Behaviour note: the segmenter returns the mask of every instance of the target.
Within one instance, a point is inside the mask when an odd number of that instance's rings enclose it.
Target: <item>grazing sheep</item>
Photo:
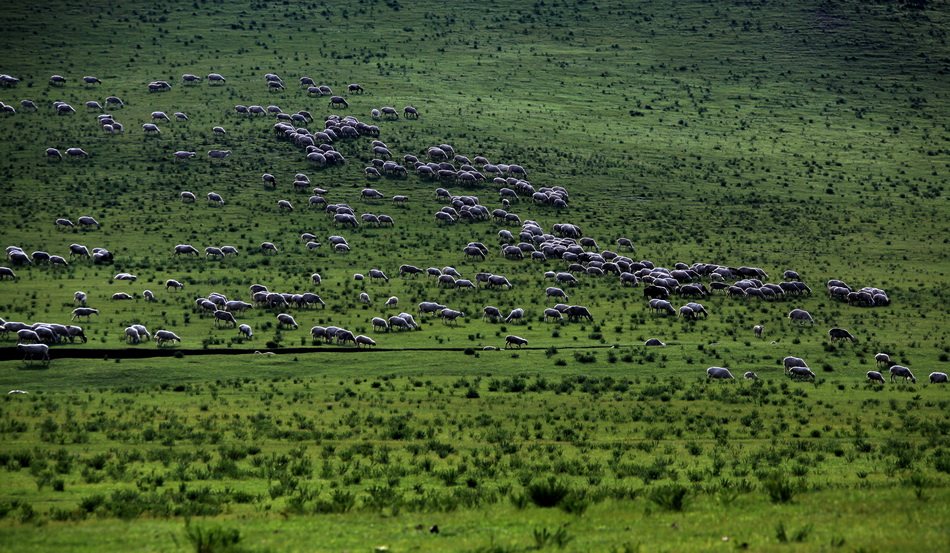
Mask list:
[[[948,383],[948,374],[941,372],[934,372],[929,375],[929,379],[931,384]]]
[[[375,269],[371,269],[369,272],[370,281],[378,280],[382,280],[389,283],[389,279],[381,270]]]
[[[563,316],[561,312],[556,309],[550,308],[546,308],[543,312],[543,321],[548,322],[550,318],[558,322],[563,321]]]
[[[707,369],[707,379],[729,379],[734,380],[734,377],[728,369],[720,367],[711,367]]]
[[[459,311],[447,308],[440,311],[440,316],[444,325],[448,321],[456,321],[460,317],[464,317],[466,313]]]
[[[646,341],[644,345],[647,346],[665,346],[666,344],[656,338],[651,338]]]
[[[117,292],[112,295],[112,299],[115,300],[130,300],[135,299],[130,294],[123,292]]]
[[[236,327],[237,323],[235,318],[233,314],[225,310],[215,310],[213,314],[214,320],[214,325],[217,326],[220,321],[224,321],[225,323],[229,323]]]
[[[376,331],[379,329],[386,331],[390,330],[389,329],[389,325],[385,319],[378,317],[373,317],[371,323],[372,321],[373,330]]]
[[[12,280],[16,280],[17,276],[11,268],[7,267],[0,267],[0,281],[8,277]]]
[[[299,326],[291,315],[282,313],[277,316],[278,322],[278,329],[283,328],[284,325],[291,326],[295,329],[299,328]]]
[[[878,353],[875,355],[875,359],[877,366],[889,367],[891,364],[891,360],[888,354],[884,353]]]
[[[507,335],[505,339],[505,344],[504,349],[508,349],[511,345],[517,346],[519,350],[523,346],[528,344],[528,340],[515,335]]]
[[[80,291],[76,291],[74,294],[74,303],[78,302],[81,306],[85,306],[87,299],[87,293]]]
[[[293,207],[291,203],[289,201],[285,200],[279,200],[278,203],[278,208],[282,210],[284,210],[293,211]]]
[[[220,160],[224,160],[233,152],[230,150],[210,150],[208,153],[209,158],[212,160],[218,159]]]
[[[881,373],[877,371],[868,371],[866,374],[868,380],[872,382],[879,382],[883,384],[885,383],[885,379]]]
[[[86,316],[88,321],[90,320],[90,316],[94,314],[99,316],[99,311],[96,309],[84,307],[79,307],[72,311],[73,315],[71,320],[76,320],[77,317]]]
[[[130,342],[136,344],[142,342],[138,332],[135,328],[130,326],[125,328],[126,342]]]
[[[856,340],[847,330],[839,328],[833,328],[829,330],[829,336],[832,343],[848,340],[852,342],[856,342]]]
[[[786,375],[793,367],[807,367],[807,363],[802,359],[797,357],[787,356],[782,361]]]
[[[788,368],[788,373],[792,378],[798,377],[815,379],[816,377],[815,373],[811,371],[808,367],[804,366],[796,366]]]
[[[365,303],[367,304],[371,303],[371,299],[369,295],[364,292],[359,294],[359,300],[361,303]]]
[[[899,365],[892,365],[889,370],[890,370],[890,381],[893,382],[896,377],[901,377],[905,383],[908,378],[914,383],[916,383],[916,379],[912,373],[909,368]]]
[[[143,291],[143,298],[147,301],[155,301],[155,299],[154,294],[149,290],[147,289]]]
[[[167,279],[164,284],[167,292],[171,287],[177,290],[181,290],[184,288],[184,284],[174,279]]]
[[[263,254],[269,251],[273,251],[275,254],[280,252],[274,244],[270,242],[262,242],[260,245]]]
[[[160,330],[155,333],[155,337],[156,345],[160,347],[167,342],[181,342],[181,339],[177,335],[170,331],[164,330]]]
[[[134,281],[138,278],[136,277],[138,276],[127,273],[119,273],[114,276],[114,280],[123,280]]]
[[[483,310],[483,319],[494,321],[502,318],[502,314],[498,308],[493,306],[486,306]]]
[[[355,343],[358,348],[362,345],[366,345],[367,347],[376,346],[376,342],[369,337],[362,335],[357,335],[355,338]]]
[[[24,361],[29,360],[31,361],[36,359],[37,355],[39,356],[40,360],[44,361],[48,363],[50,361],[49,348],[46,344],[32,344],[28,345],[22,344],[18,344],[17,349],[24,353]]]
[[[242,324],[238,326],[239,333],[244,336],[245,339],[252,339],[253,335],[252,328],[246,324]]]
[[[753,372],[749,371],[749,372],[744,373],[743,378],[749,380],[758,380],[759,378],[757,374]]]
[[[807,311],[800,309],[791,310],[787,316],[791,321],[797,321],[801,324],[807,323],[812,324],[814,323],[814,319]]]
[[[93,226],[100,228],[101,224],[96,221],[93,217],[87,216],[83,216],[78,219],[78,223],[81,229],[82,228]]]
[[[510,312],[508,316],[505,318],[505,322],[509,323],[513,321],[523,321],[524,315],[524,310],[521,308],[516,308]]]
[[[225,205],[225,201],[223,200],[222,196],[217,193],[213,192],[209,192],[207,195],[209,205],[213,203],[217,203],[220,207],[221,206]]]
[[[184,255],[193,254],[197,257],[199,256],[199,251],[194,247],[190,245],[186,244],[179,244],[174,247],[173,257],[176,257],[180,255]]]
[[[207,77],[209,83],[219,83],[223,84],[226,83],[226,79],[222,75],[215,73],[210,73]]]
[[[197,156],[196,152],[182,151],[177,151],[173,154],[176,161],[177,160],[184,160],[194,158]],[[193,193],[192,198],[193,200]],[[184,196],[183,199],[184,201]]]

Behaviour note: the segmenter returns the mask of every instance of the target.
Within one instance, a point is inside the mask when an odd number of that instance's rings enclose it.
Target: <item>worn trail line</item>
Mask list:
[[[362,348],[327,346],[312,347],[280,348],[274,350],[260,349],[187,349],[175,348],[161,349],[157,348],[147,349],[126,348],[122,349],[66,348],[50,348],[50,355],[53,360],[65,358],[85,359],[98,358],[123,359],[134,359],[164,357],[173,357],[178,351],[187,356],[212,355],[243,355],[252,354],[256,351],[281,354],[348,353],[373,352],[406,352],[451,351],[461,352],[470,348],[434,348]],[[23,354],[14,347],[0,348],[0,361],[23,360]],[[556,348],[560,350],[591,349],[605,349],[631,346],[598,345],[600,346],[566,346]],[[545,350],[547,347],[524,347],[520,348],[499,349],[498,351]],[[479,348],[474,351],[484,351]]]

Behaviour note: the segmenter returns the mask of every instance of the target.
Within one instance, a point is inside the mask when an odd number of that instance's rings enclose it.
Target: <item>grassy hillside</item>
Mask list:
[[[816,408],[847,403],[835,424],[861,415],[869,395],[894,404],[932,402],[919,417],[936,421],[933,431],[888,426],[862,454],[877,466],[894,460],[888,439],[928,440],[919,463],[867,480],[829,468],[796,506],[770,507],[761,493],[741,511],[796,510],[796,528],[838,488],[849,493],[843,526],[858,525],[868,489],[915,512],[913,473],[944,496],[946,477],[935,468],[946,445],[942,388],[922,385],[931,371],[950,372],[948,230],[950,15],[947,2],[728,2],[722,1],[414,2],[97,2],[8,5],[0,15],[6,44],[0,70],[22,81],[0,90],[0,100],[17,112],[0,114],[2,245],[66,256],[73,242],[114,252],[114,264],[72,258],[68,267],[10,265],[20,278],[0,282],[0,317],[7,321],[69,323],[75,290],[85,291],[100,316],[78,322],[104,360],[66,360],[53,345],[50,367],[18,361],[0,362],[0,383],[68,402],[78,387],[123,399],[119,386],[199,386],[231,378],[271,379],[399,375],[432,380],[447,390],[459,378],[483,376],[483,399],[490,376],[595,374],[630,379],[647,374],[697,387],[708,365],[755,371],[772,387],[782,380],[781,358],[803,356],[818,376]],[[570,192],[569,208],[560,210],[522,198],[507,210],[550,231],[555,223],[575,223],[603,249],[671,268],[678,262],[760,267],[778,284],[784,270],[796,270],[815,293],[770,301],[714,295],[700,300],[711,316],[691,322],[649,313],[642,287],[622,287],[616,277],[579,275],[568,302],[589,307],[593,323],[544,323],[546,271],[566,271],[565,261],[504,260],[497,232],[521,228],[490,221],[437,225],[435,187],[477,197],[489,209],[500,208],[498,187],[489,180],[471,188],[417,177],[366,179],[374,136],[334,142],[347,163],[322,169],[306,161],[302,149],[274,136],[274,116],[247,117],[234,112],[238,104],[311,111],[315,133],[332,113],[377,125],[396,162],[446,142],[462,155],[524,166],[533,188],[563,186]],[[278,329],[275,312],[258,307],[237,318],[255,329],[251,342],[194,310],[195,299],[216,292],[247,301],[254,282],[280,293],[318,292],[327,309],[290,308],[301,329]],[[181,349],[257,350],[307,346],[315,352],[288,358],[206,356],[115,362],[115,349],[155,349],[154,342],[127,345],[123,329],[132,323],[177,332]],[[321,208],[307,208],[310,189],[293,190],[294,174],[305,173],[331,203],[348,202],[357,213],[391,214],[393,227],[336,228]],[[466,279],[484,271],[509,277],[512,290],[451,291],[424,277],[398,278],[399,265],[456,268]],[[522,550],[538,525],[536,508],[498,544],[478,533],[484,504],[454,520],[473,530],[450,549],[481,551]],[[370,319],[415,311],[421,301],[436,301],[467,313],[455,325],[416,315],[420,331],[374,333]],[[336,325],[373,338],[385,352],[329,353],[308,334],[313,325]],[[861,384],[880,350],[915,371],[920,384],[875,392]],[[890,306],[860,307],[829,298],[824,284],[832,278],[887,290]],[[4,477],[21,490],[0,500],[36,502],[39,521],[49,518],[51,492],[10,468]],[[588,518],[570,546],[579,551],[604,531],[595,521],[654,505],[642,496]],[[700,532],[679,542],[659,532],[641,540],[645,549],[708,550],[723,544]],[[84,103],[115,95],[126,105],[108,110],[126,131],[107,135]],[[172,257],[174,245],[235,246],[241,255],[220,260]],[[22,548],[40,550],[39,535],[14,507],[3,523],[6,536],[30,536]],[[349,109],[332,108],[297,84],[305,76],[347,98]],[[417,524],[361,511],[347,525],[381,524],[387,533]],[[486,305],[526,311],[524,324],[481,320]],[[372,108],[416,106],[419,119],[371,120]],[[486,346],[502,347],[507,333],[525,337],[533,351],[474,354]],[[364,186],[410,197],[407,205],[358,200]],[[717,508],[715,493],[694,488],[696,525]],[[153,111],[187,113],[188,121],[157,121],[161,135],[142,133]],[[53,161],[43,153],[48,148],[82,147],[90,158]],[[102,228],[62,230],[53,221],[94,215]],[[181,531],[177,522],[136,525],[130,536]],[[706,413],[722,409],[731,399],[703,392],[695,399]],[[182,74],[224,74],[226,84],[182,84]],[[846,327],[859,339],[855,344],[829,345],[827,330]],[[831,454],[846,431],[833,427],[814,439]],[[474,240],[491,249],[485,261],[465,260],[461,249]],[[817,324],[793,325],[785,316],[792,308],[808,309]],[[353,251],[333,254],[326,242],[330,235],[344,235]],[[841,538],[866,550],[891,547],[830,533],[822,544]],[[938,542],[903,533],[894,549]],[[263,529],[276,523],[266,512],[241,513]],[[379,268],[391,277],[385,284],[353,279]],[[25,442],[0,447],[0,454],[52,446]],[[285,90],[267,90],[264,73],[283,76]],[[324,246],[309,252],[299,235],[314,233]],[[244,399],[249,414],[269,400],[253,393]],[[556,455],[568,442],[547,436],[542,445]],[[78,113],[55,115],[54,101],[69,102]],[[208,160],[210,149],[232,150],[225,162]],[[148,92],[155,79],[171,82],[170,91]],[[763,416],[781,418],[787,409],[762,406]],[[653,336],[669,344],[660,350],[641,346]],[[204,201],[212,190],[226,198],[222,207]],[[186,283],[183,291],[165,291],[167,278]],[[146,410],[144,389],[126,400]],[[639,541],[627,537],[601,545],[613,549]],[[37,432],[44,421],[37,410],[26,425]],[[76,470],[65,474],[70,488],[83,486]],[[631,238],[634,252],[618,250],[618,237]],[[262,446],[266,455],[286,448],[279,440]],[[178,149],[198,153],[193,160],[174,161]],[[139,276],[133,283],[112,280],[121,271]],[[263,186],[263,172],[277,176],[277,188]],[[278,255],[261,254],[263,241],[275,243]],[[286,497],[257,507],[282,510]],[[183,190],[197,194],[197,203],[181,203]],[[677,452],[687,447],[680,436],[668,440]],[[366,486],[350,489],[365,506]],[[766,326],[763,340],[752,337],[755,324]],[[117,291],[134,295],[131,301],[110,300]],[[606,442],[631,437],[620,427]],[[350,550],[379,546],[340,541]],[[349,83],[362,84],[364,94],[347,93]],[[85,75],[101,78],[102,85],[83,85]],[[53,74],[68,78],[64,86],[49,84]],[[278,199],[293,202],[292,212],[278,209]],[[569,519],[544,518],[551,529]],[[82,444],[61,444],[79,456]],[[554,394],[549,409],[565,408]],[[102,442],[95,447],[139,449]],[[285,551],[267,541],[251,545]],[[148,288],[158,301],[141,299]],[[343,449],[354,440],[331,441]]]

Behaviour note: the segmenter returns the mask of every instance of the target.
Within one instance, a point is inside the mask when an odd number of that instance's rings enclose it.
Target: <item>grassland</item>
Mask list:
[[[0,94],[18,113],[0,118],[2,243],[66,256],[71,242],[112,250],[115,264],[71,261],[69,268],[14,267],[20,279],[0,283],[0,318],[67,323],[77,289],[103,314],[82,325],[102,360],[54,358],[49,367],[17,361],[0,362],[0,384],[34,393],[3,401],[0,544],[6,551],[155,549],[186,548],[183,515],[208,515],[197,524],[242,528],[247,548],[276,551],[330,550],[513,551],[555,542],[541,530],[567,529],[566,551],[716,550],[746,543],[751,550],[946,550],[946,409],[945,389],[929,385],[869,387],[863,381],[879,350],[925,377],[950,368],[948,270],[948,18],[948,3],[854,2],[383,2],[367,0],[328,3],[228,2],[42,2],[4,7],[4,72],[23,80]],[[314,132],[331,112],[368,120],[372,107],[414,105],[423,115],[417,120],[378,121],[382,139],[398,157],[446,142],[462,154],[524,165],[534,187],[562,185],[572,194],[569,210],[518,202],[510,210],[543,226],[574,222],[606,249],[625,235],[637,246],[631,257],[670,267],[677,262],[763,267],[776,283],[784,269],[795,269],[816,293],[767,303],[714,296],[704,300],[711,317],[687,322],[649,315],[640,288],[621,288],[615,278],[584,278],[567,292],[594,314],[594,323],[543,324],[545,270],[563,270],[563,262],[506,261],[497,253],[499,223],[435,225],[435,184],[413,177],[368,183],[362,172],[373,156],[367,138],[338,142],[347,165],[320,170],[307,165],[300,149],[272,137],[273,118],[238,117],[236,103],[312,111]],[[283,292],[318,292],[327,309],[291,309],[302,330],[278,330],[274,312],[256,308],[238,319],[255,329],[250,343],[192,310],[194,299],[214,291],[245,300],[252,282]],[[123,348],[154,349],[154,343],[126,345],[122,329],[134,322],[177,332],[183,349],[244,350],[307,347],[313,353],[115,360]],[[332,201],[394,216],[394,228],[339,230],[290,185],[296,172],[307,173]],[[431,280],[395,278],[402,263],[506,275],[513,290],[440,291]],[[370,317],[409,311],[420,301],[437,301],[469,314],[455,325],[422,319],[419,332],[372,333]],[[372,336],[384,351],[336,353],[312,342],[306,328],[330,323]],[[887,289],[891,306],[870,308],[841,304],[822,293],[829,278]],[[522,494],[549,475],[569,487],[579,512],[525,505]],[[350,110],[333,110],[295,85],[301,75],[342,92],[350,82],[366,87],[364,95],[347,95]],[[83,104],[116,94],[127,106],[111,111],[127,132],[105,136]],[[723,387],[700,382],[711,364],[758,372],[764,382]],[[172,258],[178,243],[237,246],[242,256],[220,260]],[[786,354],[804,357],[819,376],[816,385],[784,381],[779,362]],[[298,486],[275,495],[279,479],[264,462],[281,456],[310,465],[293,476]],[[354,250],[348,255],[306,250],[298,235],[344,235]],[[145,137],[140,128],[153,110],[188,113],[189,122],[160,123],[161,137]],[[479,318],[484,305],[527,310],[525,324],[488,323]],[[667,510],[649,497],[670,485],[686,491],[686,510]],[[365,185],[412,198],[406,207],[357,199]],[[505,334],[523,335],[534,349],[515,353],[479,351],[502,343]],[[102,229],[59,231],[53,220],[95,215]],[[778,471],[791,481],[793,501],[773,503],[768,492]],[[181,86],[181,73],[226,75],[226,86]],[[43,150],[76,146],[92,154],[88,160],[49,161]],[[337,490],[353,495],[348,513],[317,514]],[[448,187],[497,207],[496,186]],[[484,262],[465,261],[460,249],[471,240],[494,249]],[[818,324],[799,328],[784,317],[793,308],[808,309]],[[828,345],[829,327],[848,328],[859,343]],[[382,285],[352,280],[375,267],[394,277]],[[288,89],[273,94],[263,86],[266,71],[283,75]],[[154,502],[140,512],[120,513],[108,505],[139,504],[124,492]],[[233,150],[227,163],[210,163],[203,153],[212,148]],[[384,434],[403,416],[412,432],[396,440]],[[173,83],[172,91],[149,94],[144,85],[159,78]],[[180,488],[210,490],[199,510]],[[69,101],[80,113],[55,117],[49,105]],[[223,194],[227,205],[212,208],[200,200],[211,190]],[[197,151],[196,160],[173,162],[175,150]],[[181,293],[163,290],[169,277],[187,284]],[[223,447],[258,447],[234,460]],[[454,448],[444,459],[428,446],[434,441]],[[277,244],[278,256],[260,254],[262,240]],[[140,298],[126,303],[108,299],[119,290]],[[261,185],[265,171],[278,176],[276,190]],[[419,524],[444,528],[438,537],[413,529]],[[121,271],[139,275],[132,284],[111,280]],[[52,73],[69,77],[62,88],[46,84]],[[653,336],[669,344],[658,350],[640,345]],[[198,203],[181,204],[181,190],[196,192]],[[95,89],[81,84],[83,74],[103,79]],[[82,500],[102,496],[102,505],[84,511]],[[752,339],[754,324],[766,325],[765,340]],[[19,108],[22,98],[36,101],[39,112]],[[278,211],[279,199],[292,200],[294,212]],[[381,307],[388,296],[399,296],[398,309]],[[144,288],[156,292],[156,303],[140,299]],[[505,390],[523,374],[526,388]]]

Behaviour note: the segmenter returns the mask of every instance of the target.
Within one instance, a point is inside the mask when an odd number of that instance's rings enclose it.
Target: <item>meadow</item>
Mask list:
[[[9,551],[197,548],[240,527],[239,549],[277,551],[329,550],[508,551],[548,548],[581,551],[708,551],[736,547],[756,550],[937,551],[947,548],[947,389],[926,383],[928,373],[950,369],[948,284],[948,18],[947,2],[488,2],[202,2],[41,2],[4,8],[4,73],[22,79],[0,95],[17,113],[0,115],[2,245],[66,256],[73,242],[114,252],[111,264],[69,258],[69,267],[10,265],[19,278],[0,282],[0,316],[6,321],[69,323],[77,289],[101,315],[79,321],[90,341],[52,346],[50,364],[21,361],[14,335],[1,336],[0,384],[31,393],[3,400],[0,544]],[[567,210],[520,199],[507,210],[550,231],[555,223],[575,223],[603,249],[670,268],[677,262],[762,267],[776,284],[785,270],[796,270],[814,293],[765,301],[714,294],[701,300],[710,317],[689,321],[649,313],[642,287],[622,287],[617,277],[580,275],[567,303],[589,307],[593,322],[544,323],[546,271],[565,271],[564,261],[505,260],[497,232],[521,228],[491,221],[436,224],[436,186],[499,208],[498,186],[489,181],[470,187],[416,177],[366,179],[374,136],[337,141],[346,164],[321,168],[306,162],[303,150],[274,136],[274,118],[240,116],[237,104],[310,111],[314,133],[332,113],[377,125],[395,160],[447,142],[461,155],[523,165],[534,188],[562,186],[571,194]],[[194,309],[195,299],[215,292],[246,301],[255,282],[282,293],[317,292],[327,308],[288,308],[301,328],[279,329],[275,310],[254,308],[236,318],[254,328],[252,341]],[[303,172],[330,200],[395,219],[392,227],[339,228],[291,184]],[[432,279],[398,277],[401,264],[505,275],[513,289],[440,289]],[[890,306],[864,307],[829,298],[828,279],[887,290]],[[133,323],[177,333],[174,357],[130,359],[159,349],[153,341],[127,344],[124,329]],[[331,347],[311,339],[313,325],[336,325],[375,339],[377,351]],[[879,351],[914,370],[918,383],[866,384]],[[126,132],[104,134],[84,103],[114,95],[126,106],[107,109]],[[375,333],[369,320],[404,311],[417,315],[418,331]],[[332,108],[296,84],[305,75],[347,97],[349,109]],[[237,258],[172,257],[175,244],[237,247]],[[758,373],[759,382],[705,383],[709,365]],[[813,383],[788,380],[780,362],[787,355],[803,357],[818,376]],[[424,300],[466,312],[454,325],[415,313]],[[141,132],[152,111],[185,112],[189,121],[159,122],[160,136]],[[521,324],[482,320],[486,305],[526,311]],[[371,108],[415,106],[421,117],[371,120]],[[410,197],[406,205],[358,198],[365,186]],[[102,228],[62,230],[53,221],[94,215]],[[83,147],[89,159],[47,160],[48,148]],[[223,85],[181,83],[182,73],[225,75]],[[461,248],[475,240],[490,247],[485,261],[464,259]],[[522,351],[496,351],[509,333],[530,341]],[[785,315],[796,307],[811,312],[815,325],[792,324]],[[857,343],[829,344],[831,327],[851,330]],[[335,254],[325,241],[342,234],[353,251]],[[384,270],[388,283],[353,279],[372,269]],[[283,76],[285,90],[267,90],[264,73]],[[68,101],[79,113],[56,116],[53,101]],[[310,252],[299,235],[312,232],[324,246]],[[146,84],[159,79],[172,83],[169,91],[147,92]],[[224,162],[207,159],[211,148],[233,151]],[[225,206],[207,204],[207,192],[222,194]],[[196,151],[196,159],[174,161],[177,150]],[[632,239],[634,252],[617,249],[620,236]],[[167,278],[185,283],[183,291],[165,290]],[[119,271],[139,276],[131,283],[112,279]],[[264,240],[277,245],[277,255],[261,253]],[[264,186],[262,173],[275,174],[277,187]],[[180,201],[183,189],[196,193],[194,204]],[[346,94],[348,83],[360,83],[365,93]],[[642,346],[657,337],[666,347]]]

